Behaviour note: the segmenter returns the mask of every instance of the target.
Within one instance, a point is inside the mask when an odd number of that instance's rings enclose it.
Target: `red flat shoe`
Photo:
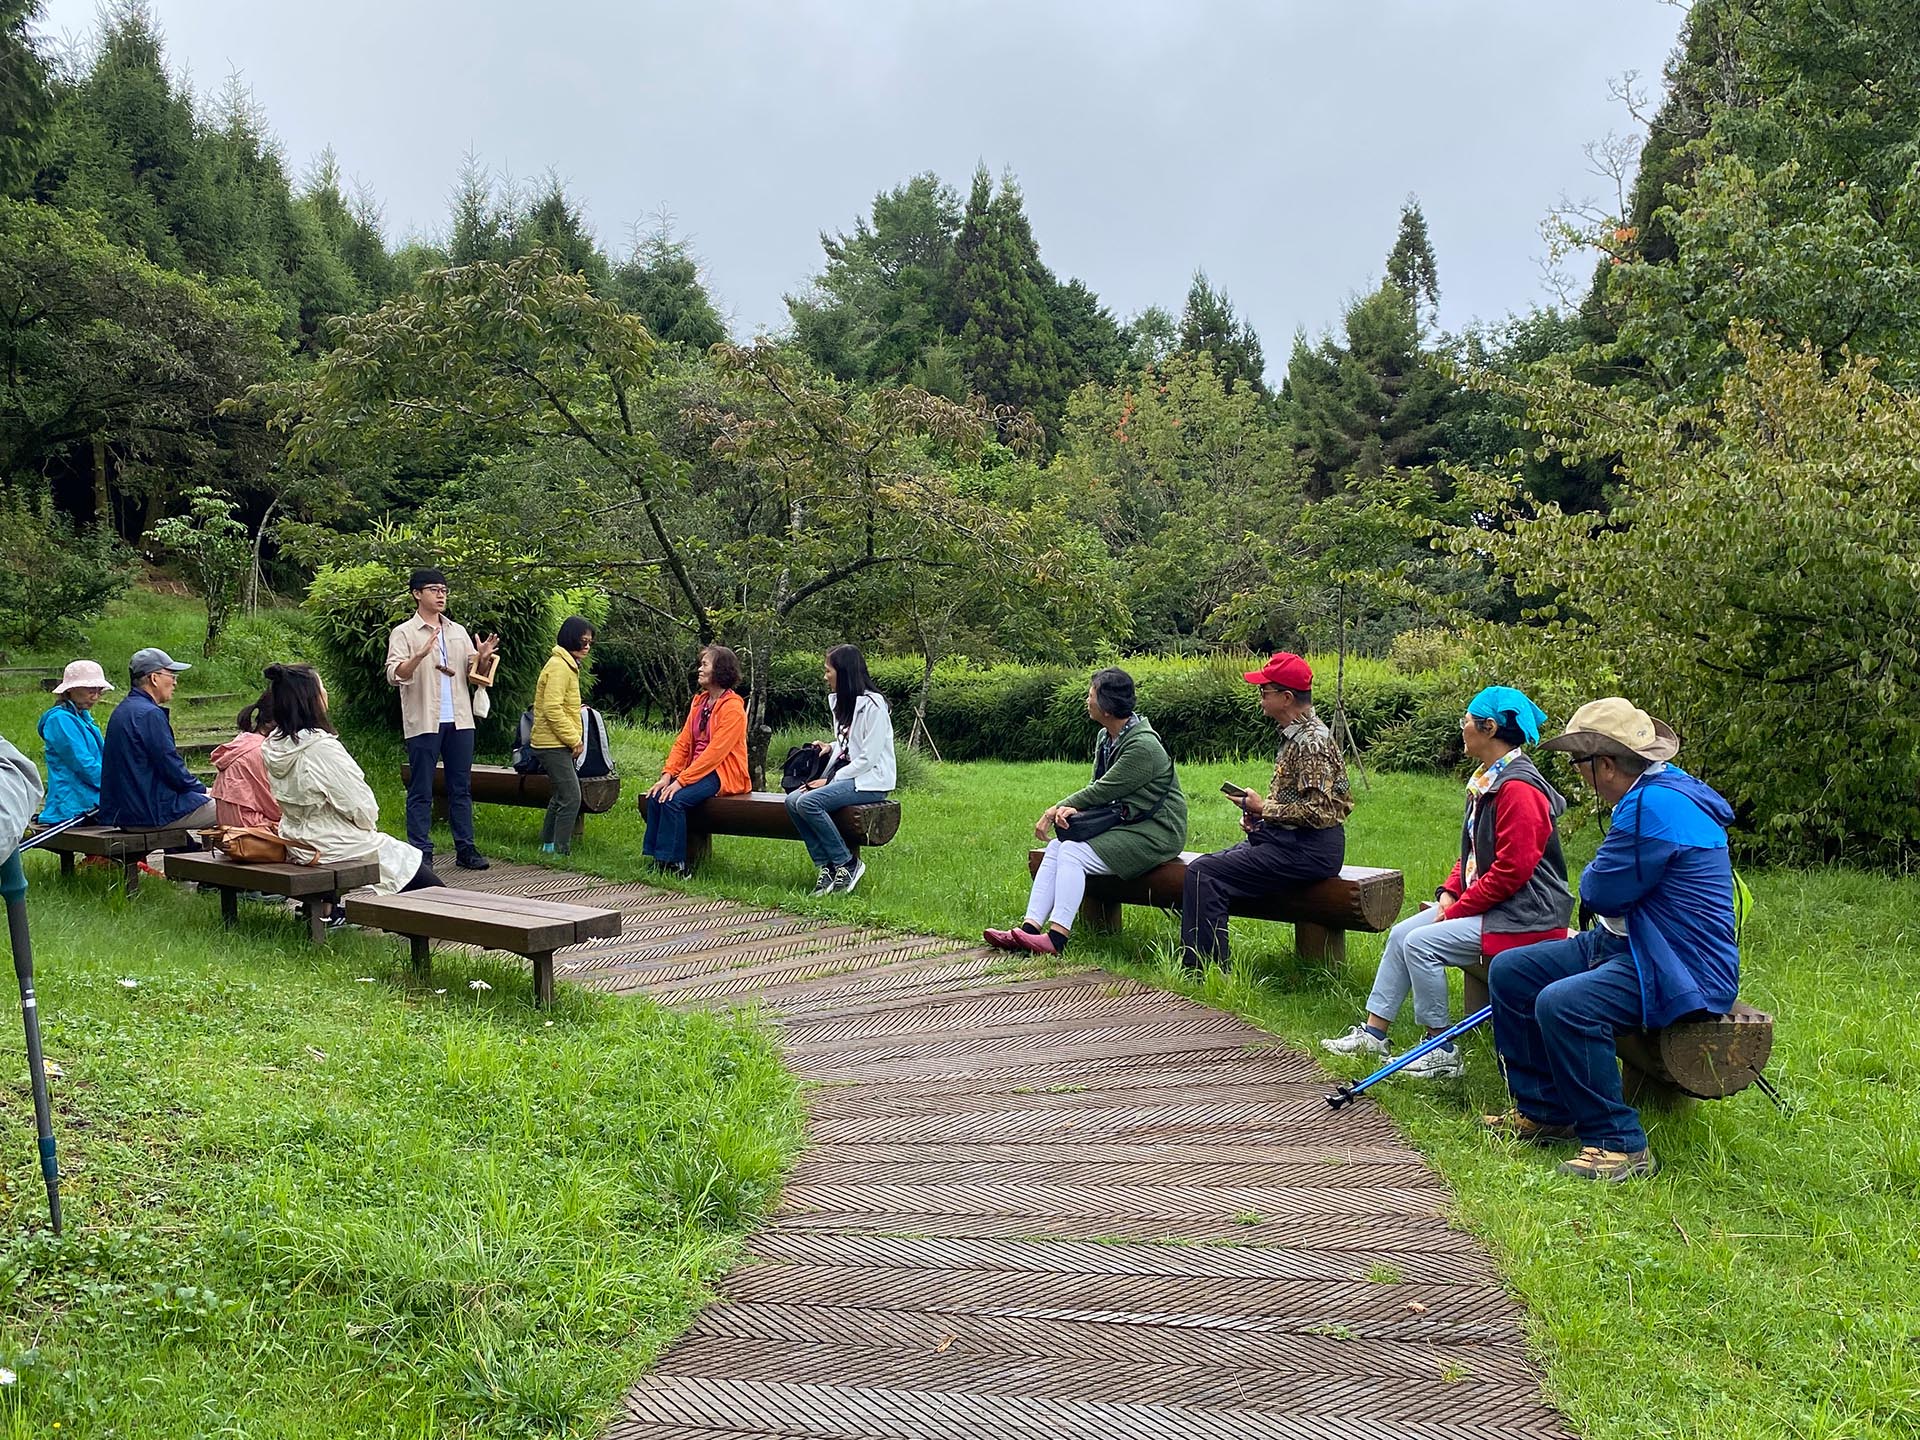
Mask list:
[[[1013,929],[999,930],[987,929],[983,931],[983,941],[993,948],[1005,951],[1014,951],[1022,948],[1015,937],[1018,932]]]
[[[1021,930],[1012,932],[1016,945],[1021,949],[1045,956],[1058,956],[1061,952],[1052,939],[1049,933],[1037,933]]]

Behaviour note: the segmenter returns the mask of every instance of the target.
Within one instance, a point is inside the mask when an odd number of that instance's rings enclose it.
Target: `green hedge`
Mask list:
[[[1083,704],[1092,667],[946,664],[936,668],[926,721],[943,759],[1021,761],[1084,757],[1094,738]],[[1180,760],[1222,759],[1271,752],[1275,736],[1241,674],[1261,662],[1250,656],[1217,656],[1204,658],[1136,657],[1115,661],[1137,680],[1140,707]],[[1404,676],[1382,661],[1348,658],[1345,685],[1346,707],[1356,740],[1364,749],[1415,721],[1425,705],[1458,716],[1458,703],[1438,677]],[[769,694],[769,718],[775,728],[816,729],[826,725],[819,656],[798,652],[776,661]],[[897,728],[904,741],[922,674],[922,662],[914,657],[884,657],[870,661],[874,679],[895,710]],[[1332,717],[1334,658],[1310,657],[1317,676],[1316,695],[1323,716]],[[1410,745],[1406,768],[1428,768],[1446,759],[1418,760],[1419,746]]]

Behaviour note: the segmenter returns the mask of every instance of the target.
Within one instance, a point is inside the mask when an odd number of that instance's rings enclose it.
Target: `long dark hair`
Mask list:
[[[315,730],[336,735],[321,694],[321,683],[317,671],[310,665],[302,663],[268,665],[265,671],[276,733],[293,739],[306,731]]]
[[[827,663],[833,667],[836,675],[833,711],[836,724],[843,728],[850,726],[859,697],[874,690],[868,667],[861,649],[851,644],[840,644],[828,651],[825,658]]]
[[[575,615],[567,618],[560,626],[556,641],[558,647],[571,653],[578,651],[588,636],[594,635],[594,628],[591,621],[581,616]]]
[[[271,689],[263,692],[256,701],[241,710],[236,717],[236,727],[240,733],[270,733],[274,727],[274,713]]]

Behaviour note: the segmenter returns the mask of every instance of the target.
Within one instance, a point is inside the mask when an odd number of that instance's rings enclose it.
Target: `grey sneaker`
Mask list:
[[[856,860],[851,865],[838,867],[834,888],[837,893],[852,893],[867,869],[863,862]]]
[[[1388,1042],[1364,1025],[1355,1025],[1342,1036],[1321,1040],[1320,1045],[1325,1052],[1340,1055],[1368,1055],[1385,1059],[1389,1053]]]
[[[1433,1080],[1458,1078],[1464,1075],[1466,1069],[1463,1055],[1457,1045],[1452,1047],[1438,1047],[1404,1066],[1401,1073],[1411,1078]]]
[[[838,878],[838,873],[833,866],[823,866],[818,869],[817,882],[810,895],[817,897],[831,893],[834,889]]]

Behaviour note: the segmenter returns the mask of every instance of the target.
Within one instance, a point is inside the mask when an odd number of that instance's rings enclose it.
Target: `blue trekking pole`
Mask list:
[[[1360,1081],[1341,1085],[1324,1097],[1329,1108],[1336,1111],[1359,1096],[1374,1085],[1397,1072],[1417,1059],[1488,1021],[1493,1013],[1488,1005],[1445,1031],[1432,1036]]]
[[[0,896],[4,896],[11,950],[20,992],[41,1167],[48,1193],[52,1229],[56,1236],[62,1233],[62,1225],[58,1167],[32,974],[33,964],[25,901],[27,883],[21,858],[16,851],[0,865]]]

